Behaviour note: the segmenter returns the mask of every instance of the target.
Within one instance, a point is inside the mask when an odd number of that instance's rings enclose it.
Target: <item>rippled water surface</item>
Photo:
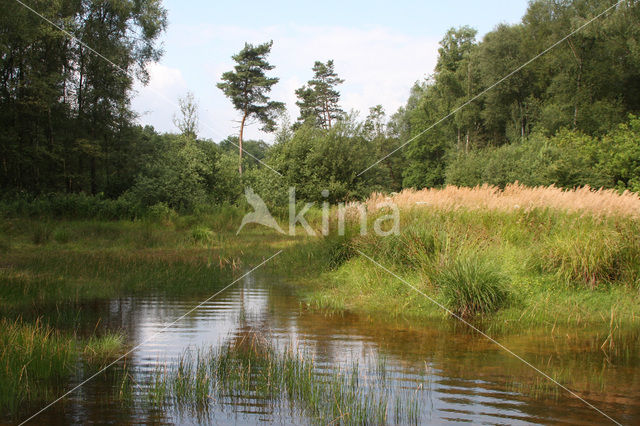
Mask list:
[[[421,423],[530,424],[608,424],[606,418],[567,393],[551,384],[528,367],[485,339],[451,320],[409,327],[405,324],[391,324],[351,315],[327,315],[306,309],[275,276],[255,273],[204,305],[133,353],[126,362],[135,384],[133,402],[124,406],[112,397],[118,386],[113,372],[92,380],[72,395],[37,417],[33,424],[142,423],[218,424],[271,422],[281,424],[308,423],[303,411],[249,395],[227,401],[213,401],[207,410],[151,409],[140,400],[141,391],[158,366],[171,365],[185,350],[225,344],[235,338],[258,330],[282,348],[293,343],[314,359],[319,374],[358,363],[364,384],[369,370],[383,362],[394,394],[418,399]],[[601,347],[608,335],[602,333],[550,330],[545,328],[496,337],[507,346],[582,395],[607,414],[624,424],[640,424],[640,369],[638,341],[635,333],[630,333],[622,348]],[[70,308],[64,314],[81,322],[84,328],[100,327],[125,330],[132,346],[142,342],[201,302],[196,298],[132,297]],[[87,376],[79,370],[75,384]],[[30,407],[26,417],[38,408]]]

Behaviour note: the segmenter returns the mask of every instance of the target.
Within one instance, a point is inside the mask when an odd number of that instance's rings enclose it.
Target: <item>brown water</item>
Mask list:
[[[386,323],[351,315],[327,315],[306,309],[275,276],[254,273],[134,352],[127,361],[134,381],[141,389],[159,365],[169,365],[187,349],[219,345],[247,332],[258,330],[282,347],[292,342],[314,357],[319,370],[330,370],[358,362],[361,367],[360,374],[367,375],[367,368],[384,363],[391,387],[400,395],[410,395],[420,401],[420,423],[530,424],[609,424],[606,418],[553,384],[490,342],[449,318],[414,327],[403,323]],[[613,347],[609,342],[602,348],[609,331],[562,330],[546,327],[507,335],[488,331],[509,348],[554,377],[622,424],[640,424],[640,351],[638,333],[632,330],[624,334],[616,332]],[[252,424],[264,422],[284,424],[309,423],[302,410],[293,410],[250,395],[210,405],[208,412],[172,409],[152,410],[141,400],[139,388],[134,388],[133,403],[124,406],[112,397],[118,386],[114,378],[119,367],[92,381],[33,420],[32,424],[143,423],[203,424]],[[79,331],[91,332],[99,319],[99,327],[125,331],[134,347],[201,302],[198,298],[131,297],[62,309]],[[67,389],[82,380],[84,372],[79,371],[74,381],[63,385]],[[39,406],[25,407],[23,419],[38,410]]]

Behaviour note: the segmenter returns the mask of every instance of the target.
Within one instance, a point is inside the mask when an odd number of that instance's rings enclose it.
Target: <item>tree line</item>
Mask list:
[[[626,1],[514,74],[510,73],[615,3],[611,0],[532,0],[520,24],[501,24],[478,41],[476,30],[466,26],[450,29],[440,42],[437,65],[428,79],[415,83],[404,106],[389,116],[380,105],[372,107],[364,118],[341,107],[339,86],[343,83],[332,60],[314,62],[311,79],[295,92],[300,115],[291,123],[284,111],[284,104],[270,97],[271,88],[278,83],[277,69],[267,60],[274,42],[246,45],[234,57],[235,67],[222,75],[218,87],[239,113],[240,133],[218,142],[199,138],[197,102],[191,93],[180,100],[175,123],[181,134],[158,134],[154,129],[137,125],[130,104],[134,79],[147,80],[146,64],[161,57],[156,41],[167,25],[166,13],[159,0],[111,1],[66,1],[55,2],[35,1],[33,7],[122,68],[118,69],[12,1],[0,5],[1,74],[0,119],[1,187],[6,197],[18,194],[83,193],[145,206],[163,205],[175,209],[192,209],[203,203],[236,203],[248,185],[273,204],[286,199],[288,186],[295,186],[299,199],[326,200],[320,191],[328,189],[330,202],[364,198],[372,191],[390,191],[446,185],[506,184],[517,180],[530,185],[590,186],[640,190],[640,120],[634,116],[640,109],[640,1]],[[263,130],[275,133],[274,144],[244,139],[244,131],[249,122],[258,122]]]

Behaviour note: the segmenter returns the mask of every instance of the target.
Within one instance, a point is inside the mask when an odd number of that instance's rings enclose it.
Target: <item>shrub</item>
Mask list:
[[[509,295],[506,285],[506,278],[493,264],[482,258],[475,256],[463,256],[438,272],[434,278],[434,281],[441,291],[445,306],[455,314],[461,317],[471,317],[477,314],[491,313],[506,305]]]
[[[34,197],[24,194],[19,195],[12,199],[5,199],[0,202],[0,216],[7,217],[57,218],[74,219],[101,219],[106,220],[133,219],[141,214],[141,209],[137,203],[122,198],[116,199],[106,199],[99,196],[89,196],[81,193],[79,194],[51,194]]]
[[[158,202],[152,206],[147,209],[146,213],[146,217],[151,220],[158,221],[169,221],[176,217],[177,213],[169,207],[167,203],[162,202]]]

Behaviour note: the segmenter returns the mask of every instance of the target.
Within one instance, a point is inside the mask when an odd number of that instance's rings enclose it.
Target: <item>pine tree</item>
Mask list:
[[[280,78],[272,77],[267,77],[265,73],[276,68],[267,62],[266,58],[270,52],[273,41],[255,46],[246,42],[244,48],[237,54],[232,57],[236,63],[233,71],[225,72],[222,76],[222,82],[216,84],[231,101],[235,109],[239,111],[241,115],[239,138],[239,173],[242,174],[242,148],[244,128],[248,119],[253,118],[263,125],[262,130],[269,132],[274,131],[276,127],[276,117],[285,108],[282,102],[271,101],[267,95],[271,90],[272,86],[278,82]]]
[[[314,125],[329,130],[334,123],[344,115],[344,111],[339,107],[340,92],[335,89],[337,85],[341,84],[345,81],[339,78],[334,69],[334,64],[333,60],[328,60],[326,64],[319,61],[316,61],[312,69],[315,77],[304,86],[296,90],[296,95],[300,100],[296,103],[300,109],[300,113],[299,122],[305,122],[312,121]]]

